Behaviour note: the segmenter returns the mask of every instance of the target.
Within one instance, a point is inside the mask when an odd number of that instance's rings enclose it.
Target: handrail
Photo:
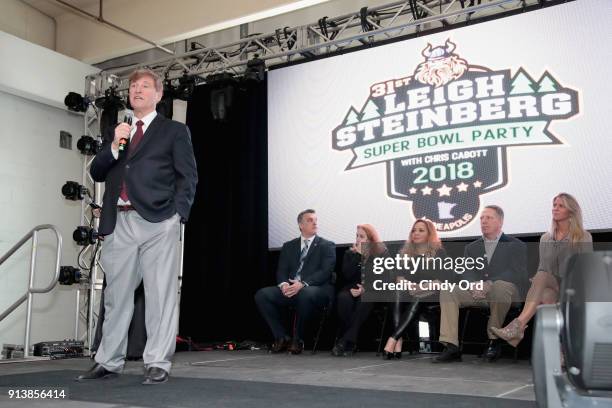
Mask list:
[[[27,300],[26,325],[24,348],[24,357],[29,357],[29,349],[31,321],[33,293],[46,293],[52,290],[56,285],[58,281],[60,272],[60,260],[62,244],[62,238],[58,228],[50,224],[44,224],[35,227],[30,231],[6,253],[0,259],[0,266],[8,259],[31,238],[32,240],[32,247],[30,263],[30,274],[28,287],[28,291],[0,315],[0,322]],[[57,241],[57,246],[54,277],[48,286],[41,288],[37,288],[33,287],[36,267],[36,258],[38,242],[38,231],[51,229],[55,233]]]

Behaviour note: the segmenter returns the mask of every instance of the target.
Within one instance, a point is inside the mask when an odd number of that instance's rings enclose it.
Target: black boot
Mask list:
[[[444,363],[456,361],[460,361],[462,360],[460,351],[456,345],[449,343],[447,343],[444,351],[439,355],[432,360],[432,363]]]

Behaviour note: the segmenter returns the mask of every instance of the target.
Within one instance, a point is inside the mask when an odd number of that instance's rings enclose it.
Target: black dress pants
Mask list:
[[[333,285],[314,286],[310,285],[303,288],[294,296],[290,298],[284,296],[281,291],[277,286],[266,287],[258,290],[255,296],[255,302],[261,314],[270,328],[275,339],[280,339],[289,337],[282,321],[282,310],[292,306],[295,308],[297,315],[296,320],[294,337],[299,340],[303,340],[304,329],[305,323],[315,315],[326,305],[330,305],[333,299]]]
[[[337,309],[340,325],[340,336],[339,341],[344,342],[345,346],[348,344],[352,345],[356,344],[359,330],[370,314],[376,303],[372,302],[361,302],[361,296],[353,297],[350,292],[350,289],[346,289],[339,292],[337,298]]]

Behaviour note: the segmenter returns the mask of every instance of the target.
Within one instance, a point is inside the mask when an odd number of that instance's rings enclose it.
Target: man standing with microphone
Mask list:
[[[156,105],[161,100],[163,89],[161,78],[151,70],[139,69],[130,74],[129,99],[134,112],[133,126],[123,122],[116,126],[112,142],[106,142],[92,162],[90,172],[95,182],[106,182],[99,232],[104,238],[100,262],[105,274],[107,284],[104,294],[105,319],[102,328],[102,339],[95,357],[96,364],[88,371],[78,377],[79,381],[113,377],[122,371],[127,347],[127,335],[134,308],[134,292],[142,279],[145,291],[145,316],[147,341],[143,356],[145,367],[145,377],[143,384],[159,384],[167,381],[174,352],[178,313],[177,306],[178,280],[178,243],[180,236],[180,222],[186,222],[194,199],[197,180],[197,170],[189,130],[185,125],[156,114]],[[119,149],[128,140],[127,149]]]

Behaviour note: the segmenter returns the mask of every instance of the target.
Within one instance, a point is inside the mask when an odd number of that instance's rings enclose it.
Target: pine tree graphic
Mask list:
[[[366,104],[362,110],[362,114],[361,119],[362,121],[377,118],[381,116],[375,103],[370,99],[369,99]]]
[[[538,83],[538,93],[553,92],[557,91],[560,87],[557,81],[547,72],[546,71]]]
[[[511,85],[510,95],[525,94],[535,93],[534,85],[538,86],[534,82],[525,71],[521,67],[513,79]]]
[[[344,122],[343,122],[345,126],[351,125],[359,122],[359,114],[356,109],[352,106],[351,106],[345,117]]]

